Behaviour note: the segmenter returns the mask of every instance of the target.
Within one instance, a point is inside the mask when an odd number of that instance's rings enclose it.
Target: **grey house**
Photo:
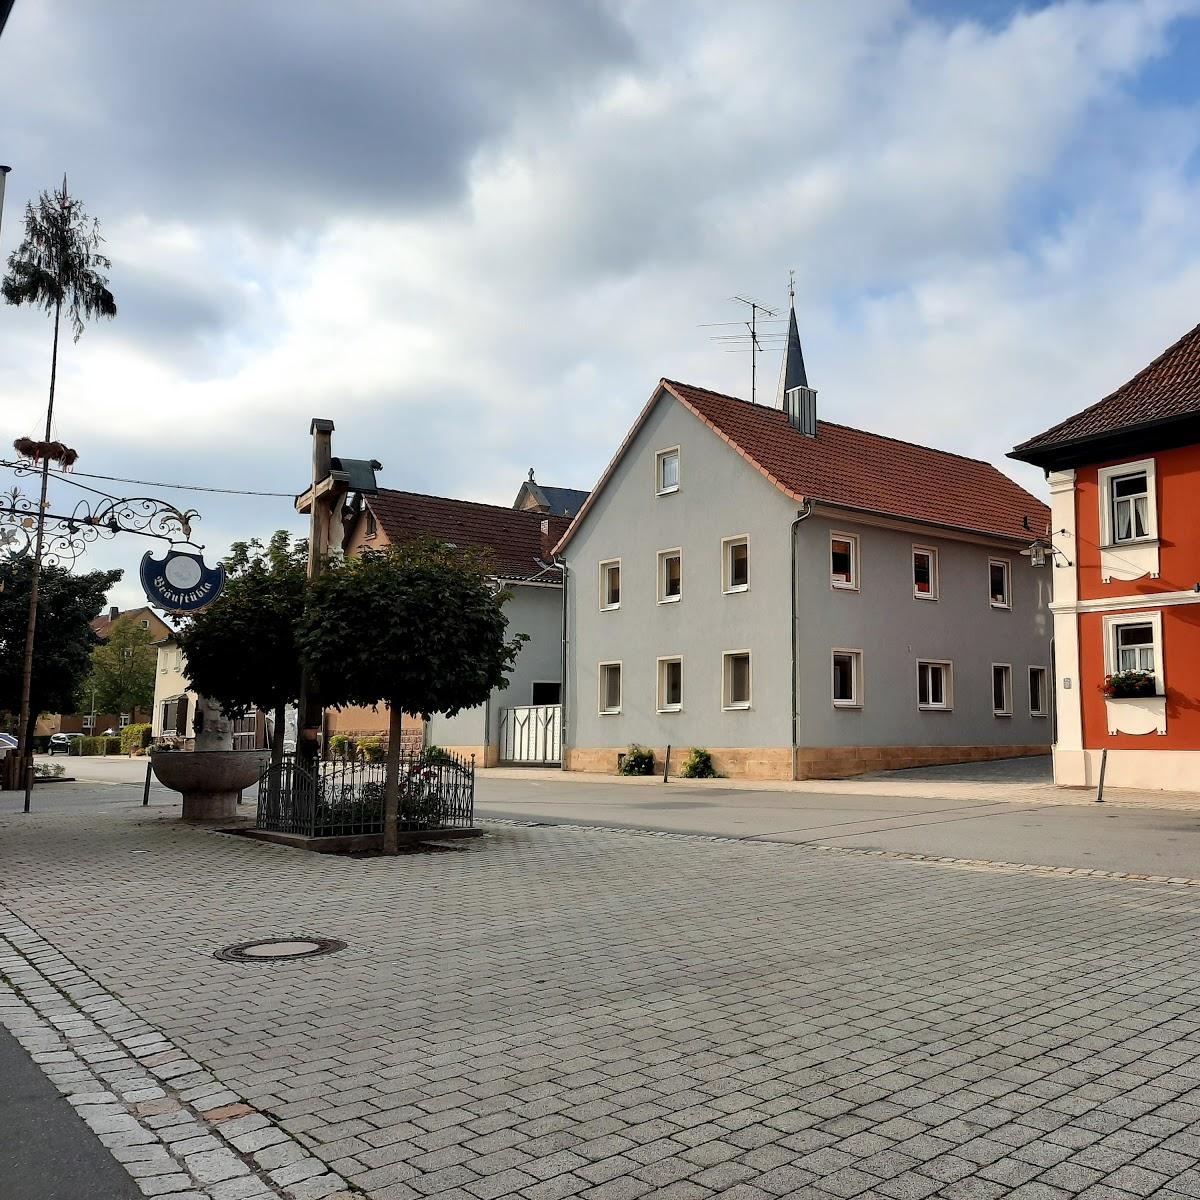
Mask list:
[[[987,463],[816,419],[816,392],[808,386],[793,310],[776,406],[761,406],[663,378],[555,552],[565,567],[566,643],[563,730],[566,769],[612,771],[619,753],[635,742],[682,757],[690,746],[707,747],[724,775],[780,779],[851,775],[865,770],[1043,753],[1052,741],[1050,570],[1022,554],[1047,526],[1047,506]]]

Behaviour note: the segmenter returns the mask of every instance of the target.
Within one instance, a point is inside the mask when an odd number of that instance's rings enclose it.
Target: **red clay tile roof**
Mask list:
[[[1050,514],[1046,505],[987,462],[819,420],[817,438],[805,437],[792,427],[783,411],[663,378],[660,385],[782,491],[800,503],[805,500],[985,535],[1027,541],[1043,530]],[[657,390],[594,492],[596,496],[653,405]],[[577,526],[589,510],[590,501],[575,520]]]
[[[570,523],[567,518],[546,517],[539,513],[480,503],[392,490],[381,489],[377,495],[364,498],[390,543],[398,544],[428,536],[464,548],[478,549],[487,552],[497,577],[521,581],[539,576],[547,582],[556,582],[561,578],[558,571],[545,572],[538,562],[549,563],[553,546],[566,531]],[[541,525],[545,519],[549,522],[548,541],[543,545]]]
[[[153,635],[158,632],[158,625],[169,630],[170,626],[156,613],[148,607],[143,607],[131,610],[124,610],[117,613],[116,621],[129,617],[139,621],[145,619],[150,621],[150,631]],[[102,639],[107,639],[115,622],[107,611],[102,615],[97,617],[90,622],[92,630]]]
[[[1103,399],[1015,448],[1012,457],[1025,458],[1027,452],[1041,451],[1065,444],[1097,438],[1124,430],[1200,414],[1200,328],[1199,324],[1121,387]]]

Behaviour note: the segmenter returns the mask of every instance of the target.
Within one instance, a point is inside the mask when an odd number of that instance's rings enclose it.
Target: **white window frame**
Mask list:
[[[656,661],[656,711],[661,714],[673,713],[682,711],[683,705],[683,657],[679,655],[659,657]],[[678,662],[680,671],[680,699],[678,703],[668,703],[666,699],[666,691],[667,665]]]
[[[677,604],[682,598],[682,551],[680,547],[657,551],[657,604]],[[678,557],[679,563],[680,590],[678,594],[673,596],[666,596],[666,560],[672,557]]]
[[[860,544],[858,535],[836,530],[831,530],[829,539],[828,560],[828,568],[831,587],[837,590],[852,591],[856,592],[860,591]],[[835,578],[832,563],[833,544],[835,540],[845,540],[849,542],[851,550],[851,578],[847,583]]]
[[[655,495],[660,496],[673,494],[679,491],[681,479],[681,458],[680,447],[676,445],[658,451],[655,456]],[[663,461],[672,455],[676,456],[676,483],[671,486],[663,486]]]
[[[1132,545],[1157,543],[1159,539],[1157,515],[1157,497],[1155,460],[1151,458],[1100,468],[1097,475],[1100,510],[1101,547],[1114,549]],[[1112,485],[1113,480],[1143,471],[1146,476],[1147,498],[1147,535],[1118,541],[1115,537]]]
[[[831,696],[832,706],[836,709],[861,709],[863,705],[864,657],[862,649],[835,647],[831,650]],[[838,699],[836,695],[836,657],[840,655],[847,655],[851,657],[853,665],[852,676],[852,696],[850,700]]]
[[[598,709],[599,715],[618,715],[622,712],[623,694],[623,663],[619,660],[610,660],[598,662]],[[616,667],[618,671],[619,695],[616,707],[610,708],[605,708],[605,688],[606,668]]]
[[[1156,685],[1156,695],[1162,696],[1166,694],[1165,672],[1165,658],[1163,650],[1162,610],[1157,610],[1147,613],[1133,613],[1129,612],[1103,617],[1105,675],[1113,674],[1119,671],[1117,648],[1117,629],[1124,626],[1151,624],[1153,632],[1152,650],[1154,658],[1154,677]]]
[[[744,711],[752,708],[753,698],[753,656],[749,649],[723,651],[722,657],[721,688],[722,711]],[[731,697],[731,659],[745,655],[747,662],[747,677],[748,695],[745,701],[732,702]]]
[[[1013,682],[1012,663],[991,663],[991,670],[992,708],[994,717],[1012,717],[1014,713]],[[996,671],[1004,672],[1003,678],[1004,702],[1003,707],[996,708],[995,697]]]
[[[953,710],[954,698],[953,660],[919,659],[916,661],[917,673],[917,706],[920,711],[940,712]],[[943,702],[939,704],[931,703],[923,703],[920,698],[920,689],[921,671],[923,667],[937,667],[942,668],[944,673],[943,684]]]
[[[1004,611],[1012,611],[1013,591],[1012,560],[1007,558],[989,557],[988,562],[988,586],[989,604],[992,609]],[[992,567],[998,565],[1003,566],[1005,573],[1005,602],[998,602],[993,598],[991,588],[991,575]]]
[[[621,558],[603,560],[598,564],[599,578],[598,589],[599,607],[600,611],[613,611],[621,608],[621,599],[614,603],[607,603],[607,568],[616,567],[618,574],[618,581],[619,595],[623,585],[621,578]]]
[[[81,728],[89,733],[93,733],[97,714],[93,713],[81,714]]]
[[[912,585],[914,598],[929,601],[937,601],[940,597],[940,569],[938,548],[926,545],[913,544],[910,568],[912,575]],[[923,593],[918,590],[915,574],[915,563],[916,557],[919,553],[928,555],[930,560],[930,582],[931,592]]]
[[[1041,665],[1029,665],[1028,670],[1028,681],[1029,713],[1031,717],[1044,718],[1049,715],[1048,695],[1049,677],[1048,667]],[[1035,709],[1033,702],[1034,696],[1033,680],[1035,673],[1040,673],[1041,678],[1040,691],[1041,706]]]
[[[725,538],[721,540],[722,556],[722,592],[727,595],[747,592],[750,587],[750,538],[748,534],[742,534]],[[746,546],[746,583],[735,585],[731,582],[732,578],[732,548],[742,544]]]

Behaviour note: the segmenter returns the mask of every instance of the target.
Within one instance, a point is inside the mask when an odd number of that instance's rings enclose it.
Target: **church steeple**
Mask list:
[[[794,272],[789,272],[789,316],[788,331],[781,370],[776,403],[776,407],[786,413],[790,424],[805,436],[816,437],[817,432],[816,409],[816,390],[809,388],[798,329],[794,300]]]
[[[789,294],[790,308],[788,330],[775,407],[785,409],[786,393],[794,388],[808,386],[794,303],[794,280],[789,279]]]

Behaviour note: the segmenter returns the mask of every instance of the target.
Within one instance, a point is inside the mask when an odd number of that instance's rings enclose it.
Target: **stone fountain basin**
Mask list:
[[[150,757],[154,774],[164,786],[183,794],[183,820],[231,820],[235,815],[239,793],[256,782],[269,765],[270,752],[266,750],[222,750],[218,751],[152,751]]]

